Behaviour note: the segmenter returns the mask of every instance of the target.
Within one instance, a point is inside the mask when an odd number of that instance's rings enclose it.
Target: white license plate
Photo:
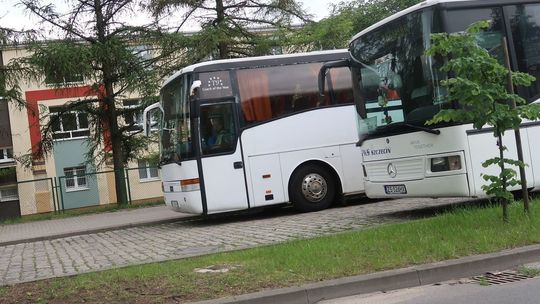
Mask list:
[[[179,207],[178,202],[179,201],[173,200],[172,199],[171,204],[172,206],[178,208]]]
[[[407,191],[405,185],[384,185],[385,193],[390,195],[395,194],[407,194]]]

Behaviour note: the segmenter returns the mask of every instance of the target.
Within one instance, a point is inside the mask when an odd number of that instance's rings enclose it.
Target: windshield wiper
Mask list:
[[[412,124],[403,122],[399,122],[397,123],[393,123],[388,125],[382,126],[377,127],[374,132],[364,135],[355,146],[361,146],[364,141],[377,135],[393,131],[400,128],[406,127],[417,131],[421,131],[436,135],[438,135],[441,133],[440,130],[432,129],[425,127]]]
[[[397,123],[402,125],[400,126],[405,126],[415,130],[422,131],[432,134],[438,135],[441,133],[440,130],[431,129],[426,127],[416,125],[407,123]]]

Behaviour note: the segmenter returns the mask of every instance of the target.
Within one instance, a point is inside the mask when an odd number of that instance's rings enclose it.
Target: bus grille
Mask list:
[[[421,157],[412,158],[395,160],[376,162],[370,162],[364,164],[368,176],[371,182],[392,182],[423,179],[425,175],[425,158]],[[389,167],[390,163],[394,167],[395,175],[393,178],[389,172]]]

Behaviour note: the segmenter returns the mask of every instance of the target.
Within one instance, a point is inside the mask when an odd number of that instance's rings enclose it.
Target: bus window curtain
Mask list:
[[[237,75],[242,111],[243,111],[244,119],[248,122],[264,121],[272,118],[272,110],[270,98],[269,81],[268,76],[264,70],[238,70]]]

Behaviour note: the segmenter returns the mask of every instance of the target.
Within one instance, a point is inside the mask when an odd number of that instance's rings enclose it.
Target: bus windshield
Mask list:
[[[389,131],[393,132],[402,128],[386,128],[391,125],[407,125],[424,126],[426,121],[433,117],[441,108],[446,107],[446,89],[440,86],[440,80],[445,78],[444,73],[439,72],[438,67],[442,64],[433,58],[423,55],[430,44],[430,33],[438,32],[440,27],[434,15],[433,9],[426,9],[406,16],[393,21],[352,41],[350,47],[351,57],[355,63],[353,72],[359,81],[353,84],[360,93],[359,100],[359,111],[365,119],[361,131],[371,134]]]
[[[192,137],[191,132],[189,99],[188,95],[189,89],[189,79],[188,75],[181,75],[166,85],[161,92],[161,100],[164,112],[162,123],[160,144],[161,160],[162,164],[174,162],[178,162],[185,159],[194,157],[193,148],[191,142]]]

